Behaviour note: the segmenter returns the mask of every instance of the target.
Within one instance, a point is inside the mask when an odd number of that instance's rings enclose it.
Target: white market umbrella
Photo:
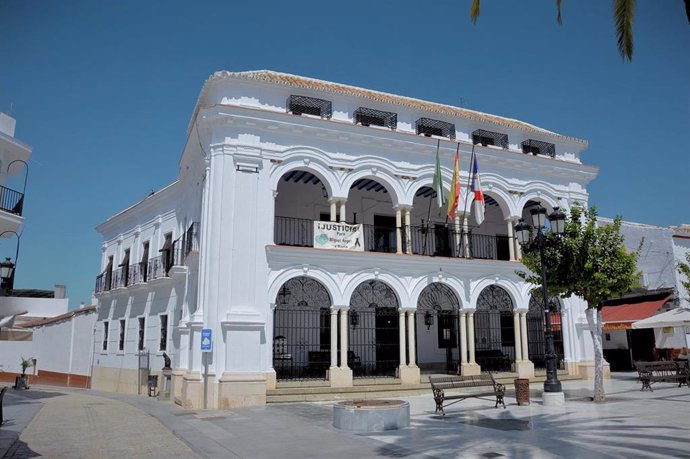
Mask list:
[[[632,323],[632,328],[636,329],[653,328],[676,327],[690,327],[690,309],[681,308],[677,308],[664,313],[652,316]]]

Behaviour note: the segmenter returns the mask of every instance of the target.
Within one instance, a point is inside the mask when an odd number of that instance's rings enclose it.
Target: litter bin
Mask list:
[[[147,382],[148,390],[148,396],[151,397],[156,396],[157,391],[158,387],[158,376],[156,375],[149,375],[148,378]]]
[[[530,405],[529,379],[525,378],[518,378],[514,379],[514,383],[517,402],[519,406]]]

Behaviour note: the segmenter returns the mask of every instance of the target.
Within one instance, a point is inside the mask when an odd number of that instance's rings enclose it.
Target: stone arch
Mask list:
[[[409,296],[407,293],[407,289],[398,276],[385,272],[373,271],[375,272],[366,272],[355,275],[346,282],[342,289],[342,304],[350,304],[353,293],[358,286],[364,282],[370,280],[378,280],[389,286],[395,294],[399,305],[408,304],[409,302]]]
[[[330,314],[332,307],[332,299],[325,285],[311,277],[303,275],[292,277],[282,283],[275,298],[275,307],[273,317],[273,365],[278,380],[291,380],[326,379],[328,364],[330,360]]]
[[[434,371],[444,370],[448,373],[457,374],[460,357],[460,322],[459,318],[460,306],[460,299],[450,286],[442,282],[429,282],[419,294],[417,303],[416,326],[418,339],[416,342],[417,348],[416,352],[420,368],[427,368]]]
[[[519,301],[522,296],[521,291],[515,283],[500,277],[492,279],[488,279],[488,278],[481,280],[472,288],[470,304],[476,307],[479,297],[483,290],[492,285],[498,286],[505,290],[510,298],[514,309],[521,303]]]
[[[325,187],[329,197],[333,197],[338,188],[338,179],[325,161],[320,158],[309,157],[302,152],[299,153],[295,152],[281,163],[277,164],[271,169],[270,178],[270,186],[272,190],[277,190],[280,181],[284,175],[292,171],[301,170],[309,172],[315,175]]]
[[[352,356],[348,355],[348,362],[353,361],[353,377],[394,377],[400,362],[399,319],[400,303],[397,295],[391,286],[379,279],[368,279],[358,284],[353,291],[349,303],[349,327],[348,340]]]
[[[348,174],[342,183],[340,191],[344,196],[349,196],[350,190],[353,184],[360,179],[369,179],[375,181],[385,187],[390,197],[393,207],[397,206],[401,203],[401,199],[405,196],[404,190],[400,179],[396,177],[394,173],[375,165],[362,167]]]
[[[517,203],[517,209],[520,214],[529,201],[536,201],[541,203],[543,207],[545,207],[549,213],[553,212],[555,207],[560,207],[559,199],[552,192],[543,190],[537,191],[529,191],[521,196]]]
[[[409,304],[417,306],[421,292],[429,285],[436,282],[446,285],[453,293],[457,298],[460,308],[463,309],[463,304],[465,304],[465,298],[462,293],[464,290],[464,283],[456,277],[446,275],[439,277],[437,273],[432,273],[427,276],[422,277],[415,282],[410,292],[410,300]]]
[[[533,362],[535,368],[546,368],[545,322],[544,305],[543,298],[539,292],[535,290],[530,296],[528,310],[526,316],[527,325],[528,355],[529,360]],[[564,357],[562,306],[561,300],[558,297],[554,296],[548,299],[549,304],[552,309],[551,320],[555,353],[557,366],[561,367]]]
[[[302,276],[314,279],[322,284],[326,289],[332,301],[332,304],[340,304],[342,296],[338,284],[329,273],[318,268],[313,268],[309,267],[306,271],[302,265],[297,267],[288,267],[277,273],[269,279],[268,294],[269,301],[274,305],[280,288],[288,281],[293,278]]]
[[[515,350],[514,301],[507,289],[497,284],[492,284],[484,287],[479,293],[474,314],[475,336],[475,360],[481,367],[483,371],[510,371],[511,362],[515,361]]]
[[[512,196],[507,190],[502,182],[490,180],[494,177],[490,175],[486,181],[483,175],[482,178],[482,190],[484,195],[487,195],[494,199],[498,204],[504,218],[508,218],[509,216],[514,214],[516,207],[514,198]],[[473,209],[474,197],[473,193],[469,192],[468,195],[467,210],[471,213]]]

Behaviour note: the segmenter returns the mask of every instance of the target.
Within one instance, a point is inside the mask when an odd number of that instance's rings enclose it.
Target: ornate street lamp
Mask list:
[[[426,311],[424,315],[424,323],[426,326],[428,331],[430,328],[433,324],[433,316],[430,311]]]
[[[524,247],[536,244],[540,252],[541,273],[542,281],[543,301],[545,313],[545,321],[546,367],[547,378],[544,384],[544,392],[556,393],[562,391],[561,384],[557,377],[556,357],[553,338],[553,332],[551,320],[551,305],[548,300],[545,258],[544,252],[546,213],[546,209],[540,205],[530,211],[533,227],[536,231],[535,238],[531,242],[532,227],[521,219],[514,229],[519,243]],[[566,215],[557,206],[548,218],[551,224],[551,232],[559,236],[564,235]]]
[[[15,265],[8,256],[3,262],[0,262],[0,272],[1,286],[0,290],[2,291],[1,296],[7,296],[7,293],[12,290],[13,286],[12,283]]]

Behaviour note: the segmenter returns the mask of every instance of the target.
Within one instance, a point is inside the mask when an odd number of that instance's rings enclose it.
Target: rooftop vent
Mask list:
[[[354,123],[364,126],[378,126],[387,127],[394,130],[397,128],[397,113],[382,111],[364,107],[359,107],[354,113]]]
[[[509,148],[508,147],[508,135],[500,133],[479,129],[472,132],[472,138],[473,144],[480,144],[484,146],[491,145],[499,146],[505,149]]]
[[[326,100],[304,96],[290,95],[287,101],[288,112],[297,115],[305,114],[317,116],[327,119],[330,119],[332,115],[332,103]]]
[[[419,118],[415,123],[417,135],[422,134],[428,137],[433,135],[437,136],[446,137],[451,140],[455,140],[455,128],[454,124],[442,121],[426,118]]]
[[[544,142],[532,139],[529,139],[522,142],[522,149],[523,153],[527,154],[540,155],[545,155],[551,157],[555,157],[555,144],[551,143]]]

